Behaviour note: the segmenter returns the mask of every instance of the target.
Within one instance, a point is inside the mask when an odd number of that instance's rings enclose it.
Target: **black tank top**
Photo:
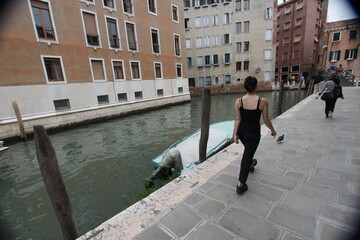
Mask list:
[[[259,107],[261,100],[260,96],[259,98],[257,108],[253,110],[244,109],[242,99],[241,97],[241,104],[240,111],[241,119],[237,134],[239,136],[245,133],[248,133],[260,136],[260,121],[261,113],[262,113]]]

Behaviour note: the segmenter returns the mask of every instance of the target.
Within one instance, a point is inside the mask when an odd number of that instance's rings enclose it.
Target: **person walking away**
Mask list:
[[[340,80],[337,74],[331,74],[326,82],[323,90],[319,92],[317,96],[314,98],[318,99],[320,95],[326,95],[321,99],[325,100],[325,114],[326,118],[328,118],[332,119],[335,106],[338,97],[344,99],[342,92],[342,89],[340,85]]]
[[[236,116],[234,124],[233,140],[237,144],[241,141],[244,146],[244,151],[240,167],[239,180],[235,191],[240,194],[244,192],[248,189],[246,182],[250,171],[253,171],[257,162],[253,157],[260,141],[260,118],[262,114],[265,125],[271,130],[272,137],[277,135],[269,117],[268,108],[268,101],[264,98],[260,98],[255,92],[257,85],[257,79],[249,75],[245,80],[244,86],[247,92],[245,95],[235,100],[235,114]]]

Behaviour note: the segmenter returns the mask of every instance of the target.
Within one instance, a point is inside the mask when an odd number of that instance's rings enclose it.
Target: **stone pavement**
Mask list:
[[[286,134],[283,143],[276,143],[274,138],[269,135],[267,130],[262,128],[263,137],[255,156],[258,162],[254,173],[250,173],[248,182],[249,190],[241,195],[236,194],[235,189],[238,177],[243,146],[234,144],[215,156],[223,156],[230,159],[229,163],[218,172],[209,176],[205,181],[200,180],[188,186],[192,191],[182,199],[161,210],[154,210],[154,215],[144,222],[139,218],[140,231],[133,235],[121,235],[123,226],[115,226],[115,221],[123,220],[122,225],[127,224],[123,217],[110,220],[81,239],[125,239],[148,240],[178,240],[182,239],[193,240],[240,240],[245,239],[260,240],[264,239],[293,240],[318,239],[324,240],[351,239],[360,226],[355,226],[360,222],[360,88],[343,88],[345,100],[338,99],[333,119],[325,119],[324,102],[311,96],[277,118],[273,122],[278,135]],[[237,155],[229,154],[232,149],[236,149]],[[141,204],[149,205],[146,199]],[[111,236],[106,232],[114,231]],[[176,198],[175,194],[168,199]],[[152,197],[152,203],[157,199]],[[133,209],[132,214],[138,213]],[[192,182],[190,177],[187,181]]]

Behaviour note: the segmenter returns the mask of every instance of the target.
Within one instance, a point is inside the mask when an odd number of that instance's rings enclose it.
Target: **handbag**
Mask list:
[[[327,101],[333,100],[335,96],[333,92],[326,92],[322,94],[321,97],[322,100]]]

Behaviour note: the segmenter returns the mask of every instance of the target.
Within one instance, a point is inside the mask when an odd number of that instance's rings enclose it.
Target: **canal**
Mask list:
[[[81,235],[110,218],[134,203],[136,196],[144,191],[144,178],[149,176],[153,170],[151,160],[173,143],[200,128],[201,109],[201,97],[193,97],[190,103],[169,107],[87,125],[52,134],[49,136],[54,146],[72,205],[75,218]],[[13,143],[7,151],[0,153],[0,200],[0,217],[1,231],[5,231],[13,237],[9,239],[62,239],[61,231],[42,180],[34,148],[34,141]],[[234,119],[234,102],[238,94],[212,96],[211,104],[211,123]],[[278,92],[262,92],[258,94],[268,99],[270,108],[270,117],[275,119],[277,111]],[[284,91],[283,112],[295,104],[297,91]],[[305,97],[306,92],[301,90],[301,100]]]

